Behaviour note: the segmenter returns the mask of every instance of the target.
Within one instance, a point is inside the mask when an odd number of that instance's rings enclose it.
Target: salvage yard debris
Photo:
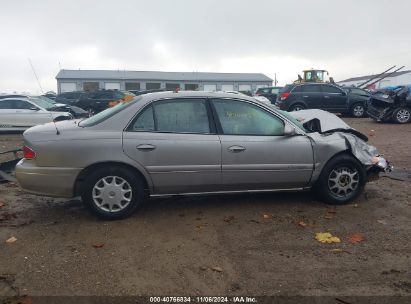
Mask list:
[[[316,233],[315,238],[318,241],[322,243],[339,243],[341,242],[340,238],[337,237],[332,235],[332,234],[328,232],[323,232],[325,233]]]

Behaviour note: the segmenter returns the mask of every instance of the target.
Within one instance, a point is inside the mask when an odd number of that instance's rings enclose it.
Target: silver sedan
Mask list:
[[[25,146],[24,150],[25,158],[17,165],[16,176],[22,188],[29,192],[48,196],[69,197],[81,196],[85,204],[98,216],[108,219],[123,218],[133,213],[147,196],[256,191],[289,191],[314,189],[322,200],[329,203],[340,204],[351,201],[359,195],[369,177],[383,170],[389,170],[390,166],[374,147],[367,144],[365,136],[351,128],[335,115],[319,110],[300,111],[290,114],[258,101],[251,97],[226,93],[186,92],[161,92],[140,96],[129,102],[125,102],[84,120],[67,121],[33,127],[24,133]]]

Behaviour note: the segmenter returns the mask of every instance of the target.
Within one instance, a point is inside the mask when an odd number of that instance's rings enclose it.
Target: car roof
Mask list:
[[[162,92],[157,92],[149,93],[142,95],[141,94],[142,102],[147,103],[157,99],[183,98],[191,98],[189,97],[198,98],[231,98],[242,99],[255,102],[255,98],[242,94],[222,92],[197,91],[177,91],[179,92],[171,91],[166,91]]]

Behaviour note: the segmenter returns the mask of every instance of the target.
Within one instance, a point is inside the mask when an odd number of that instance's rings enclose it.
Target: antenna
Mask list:
[[[44,93],[44,92],[41,85],[38,77],[36,73],[33,65],[30,58],[28,58],[28,60],[33,72],[39,86],[42,93]]]

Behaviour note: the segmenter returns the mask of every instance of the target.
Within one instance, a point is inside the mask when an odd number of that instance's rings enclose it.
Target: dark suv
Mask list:
[[[120,91],[114,90],[97,90],[99,91],[87,92],[72,92],[62,93],[57,96],[56,99],[57,102],[65,103],[79,107],[89,112],[90,115],[93,115],[108,108],[110,105],[110,103],[116,103],[124,98],[126,94]]]
[[[260,88],[256,91],[255,95],[258,96],[263,96],[270,100],[271,103],[274,104],[276,102],[278,94],[282,88],[283,87],[263,87],[265,88]]]
[[[366,111],[366,107],[370,96],[363,96],[353,92],[350,90],[345,91],[344,88],[328,83],[301,83],[288,85],[279,93],[275,105],[279,107],[280,109],[288,111],[296,111],[304,109],[322,109],[330,112],[334,112],[352,115],[355,117],[363,117]]]

